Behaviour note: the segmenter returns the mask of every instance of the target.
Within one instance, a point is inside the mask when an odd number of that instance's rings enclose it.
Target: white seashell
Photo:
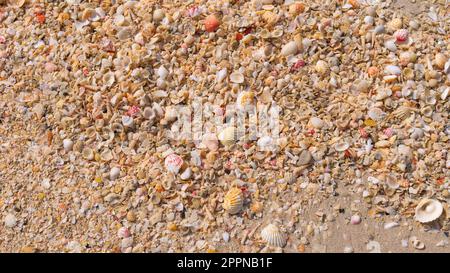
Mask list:
[[[446,74],[450,74],[450,59],[445,63],[444,68],[444,73]]]
[[[413,247],[420,250],[423,250],[425,247],[424,243],[417,239],[418,238],[414,236],[410,238],[410,242]]]
[[[72,140],[70,139],[64,139],[63,142],[63,147],[66,152],[68,152],[72,150],[74,144]]]
[[[216,73],[216,79],[219,84],[221,82],[226,78],[227,74],[227,70],[228,69],[224,68],[220,70]]]
[[[387,65],[385,68],[385,73],[388,75],[399,75],[401,74],[401,70],[398,66],[392,65]]]
[[[430,106],[426,106],[422,108],[421,111],[422,114],[427,117],[431,117],[433,113],[433,108]]]
[[[96,10],[89,8],[88,8],[84,10],[81,17],[82,20],[97,21],[101,18],[99,14],[98,14]]]
[[[425,99],[425,103],[429,105],[435,105],[437,101],[436,97],[435,96],[430,94],[431,95],[426,96]]]
[[[234,72],[230,74],[230,81],[234,83],[240,84],[244,82],[244,75],[242,73],[238,72]]]
[[[278,227],[273,224],[269,224],[264,228],[262,229],[261,234],[260,233],[262,239],[269,245],[277,247],[284,247],[286,244],[287,240],[285,235],[280,231]]]
[[[132,117],[128,116],[122,116],[122,122],[123,126],[128,127],[132,127],[134,125],[134,121]]]
[[[334,147],[334,149],[338,152],[342,152],[347,150],[350,146],[347,142],[339,142],[341,143],[336,143]]]
[[[298,45],[296,41],[291,41],[283,46],[281,50],[281,55],[285,56],[294,55],[298,52]]]
[[[179,155],[175,154],[169,154],[165,159],[165,166],[168,171],[174,174],[178,174],[184,162],[182,158]]]
[[[169,72],[165,67],[161,65],[157,70],[157,74],[160,79],[164,79],[168,76]]]
[[[364,20],[365,24],[369,25],[373,25],[374,21],[374,18],[371,16],[365,16]]]
[[[415,210],[415,220],[416,220],[422,223],[426,223],[431,222],[439,218],[443,212],[443,208],[442,204],[438,201],[433,199],[429,199],[425,198],[426,199],[421,200],[417,206]]]
[[[374,28],[374,33],[376,34],[380,34],[385,32],[385,28],[384,25],[379,25]]]
[[[222,207],[230,214],[234,214],[238,213],[242,210],[244,202],[244,198],[242,192],[239,188],[231,188],[224,197],[224,199]]]
[[[385,115],[385,114],[381,109],[376,107],[371,107],[368,112],[368,116],[372,119],[377,121],[382,119]]]
[[[441,94],[440,96],[441,100],[445,101],[448,96],[450,91],[450,87],[447,87]]]
[[[119,177],[120,173],[120,168],[116,167],[112,167],[114,168],[111,168],[109,176],[111,178],[109,179],[113,181],[115,180]]]
[[[384,177],[384,181],[389,188],[394,189],[398,189],[400,186],[398,182],[397,183],[397,178],[392,174],[386,174]]]
[[[113,159],[113,155],[111,150],[108,148],[107,148],[101,152],[100,157],[103,161],[107,161],[107,162],[112,160]]]
[[[391,223],[387,223],[384,225],[384,229],[389,230],[387,229],[391,229],[400,225],[399,223],[395,222],[389,222]]]
[[[184,180],[188,180],[191,176],[192,175],[192,171],[191,168],[186,168],[180,175],[180,179]]]
[[[328,63],[322,60],[321,60],[317,61],[317,62],[315,66],[315,70],[319,73],[323,75],[329,72],[329,68],[330,70]]]
[[[421,139],[424,135],[424,131],[422,129],[418,128],[413,128],[411,129],[411,133],[410,137],[415,140],[417,140]]]
[[[153,21],[155,22],[159,22],[163,20],[165,16],[165,13],[163,9],[156,9],[153,13]]]
[[[318,129],[322,129],[325,124],[323,120],[319,118],[315,117],[312,117],[310,120],[311,125],[315,128]]]
[[[131,233],[127,227],[123,227],[119,228],[119,229],[117,233],[117,236],[120,238],[129,238],[131,235]]]
[[[17,223],[17,219],[14,215],[9,213],[5,216],[4,221],[5,226],[9,228],[13,228],[16,224]]]
[[[392,52],[396,52],[397,51],[397,47],[395,41],[396,40],[389,40],[384,43],[384,47],[388,49],[388,50]]]
[[[235,143],[235,136],[236,128],[231,126],[230,126],[221,131],[218,135],[218,138],[221,143],[225,146],[229,146]]]
[[[106,87],[109,87],[113,85],[115,81],[115,77],[113,72],[109,72],[105,74],[102,79],[103,79],[103,82]]]

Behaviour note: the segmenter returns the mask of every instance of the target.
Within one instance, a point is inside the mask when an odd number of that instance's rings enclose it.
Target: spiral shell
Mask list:
[[[231,188],[227,193],[224,198],[223,207],[229,214],[235,214],[241,211],[241,210],[243,206],[243,202],[244,200],[242,192],[239,188]]]
[[[429,199],[425,198],[426,199],[421,200],[417,206],[415,210],[415,219],[420,222],[422,223],[426,223],[431,222],[439,218],[443,212],[443,208],[442,204],[438,201],[433,199]]]
[[[273,224],[268,225],[262,229],[261,233],[261,237],[268,245],[278,247],[283,247],[286,245],[287,239],[286,237],[280,230],[277,226]]]

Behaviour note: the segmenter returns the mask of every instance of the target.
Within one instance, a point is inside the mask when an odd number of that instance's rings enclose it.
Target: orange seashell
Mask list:
[[[373,67],[369,67],[367,72],[370,77],[373,77],[377,75],[379,71],[377,67],[371,66]]]
[[[204,22],[205,30],[208,32],[213,32],[217,30],[220,24],[219,20],[217,19],[215,15],[210,15],[206,17]]]

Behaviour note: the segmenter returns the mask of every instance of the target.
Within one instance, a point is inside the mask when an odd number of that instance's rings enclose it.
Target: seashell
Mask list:
[[[217,30],[220,24],[219,20],[217,19],[215,15],[211,14],[206,17],[204,23],[205,30],[208,32],[213,32]]]
[[[218,148],[218,140],[216,134],[210,133],[206,133],[208,134],[204,134],[202,138],[202,144],[208,149],[212,151],[216,151]]]
[[[119,228],[119,229],[117,233],[117,236],[120,238],[129,238],[131,235],[131,233],[127,227],[123,227]]]
[[[112,131],[116,133],[120,133],[124,131],[124,126],[123,128],[122,124],[118,123],[113,123],[112,125],[111,123],[111,127],[110,125]]]
[[[396,52],[397,51],[397,47],[395,43],[395,40],[389,40],[384,43],[384,47],[388,49],[388,50],[392,52]]]
[[[122,27],[117,33],[116,35],[119,40],[123,41],[127,39],[132,37],[132,28],[130,27]]]
[[[420,201],[417,206],[415,210],[415,220],[416,220],[422,223],[426,223],[431,222],[439,218],[443,212],[443,207],[441,203],[439,201],[432,199],[425,198]]]
[[[403,66],[407,66],[411,61],[415,59],[413,56],[414,54],[412,52],[408,51],[403,51],[405,52],[401,52],[399,56],[399,63]]]
[[[413,247],[419,250],[421,250],[425,249],[425,244],[419,240],[418,241],[417,237],[414,236],[410,238],[410,242]]]
[[[392,174],[387,174],[385,175],[384,175],[383,179],[385,183],[390,189],[394,189],[394,190],[399,188],[400,186],[401,185],[397,182],[397,178]]]
[[[445,63],[444,68],[444,73],[449,74],[450,74],[450,59]]]
[[[322,119],[316,117],[312,117],[310,120],[310,123],[314,128],[319,129],[324,128],[322,127],[326,124],[325,123]]]
[[[388,75],[399,75],[401,74],[401,70],[398,66],[392,65],[388,65],[387,67],[386,65],[384,72]]]
[[[408,39],[409,32],[405,29],[398,29],[394,34],[394,38],[395,38],[397,43],[403,43],[407,41]]]
[[[425,98],[425,103],[429,105],[435,105],[437,101],[436,97],[432,94],[428,94]]]
[[[274,38],[280,38],[283,34],[284,33],[282,29],[278,28],[271,32],[271,37]]]
[[[303,3],[297,2],[295,2],[289,5],[289,14],[293,15],[291,16],[296,16],[300,14],[301,13],[303,13],[305,9],[305,5]]]
[[[25,0],[7,0],[7,4],[15,8],[19,8],[23,6],[27,1]]]
[[[352,85],[354,89],[358,92],[367,92],[369,88],[370,84],[369,82],[365,80],[357,79]]]
[[[315,69],[318,73],[323,75],[329,72],[329,68],[330,70],[328,63],[322,60],[320,60],[316,63],[315,68]]]
[[[168,76],[169,72],[162,64],[157,70],[156,73],[160,79],[164,79],[163,80]]]
[[[260,138],[259,138],[257,142],[257,146],[262,150],[269,150],[273,148],[274,140],[269,136],[264,136]]]
[[[126,115],[122,116],[122,122],[123,126],[128,127],[133,127],[134,123],[134,121],[132,117],[128,116],[124,116]]]
[[[403,24],[402,19],[400,18],[396,18],[392,19],[388,24],[388,27],[393,30],[397,30],[402,28]]]
[[[81,18],[84,21],[98,21],[100,19],[100,15],[95,10],[91,8],[88,8],[83,11]]]
[[[312,158],[312,156],[311,152],[307,150],[304,150],[299,154],[297,164],[303,166],[303,165],[307,165],[311,162]]]
[[[401,106],[395,110],[392,114],[394,117],[402,119],[405,119],[415,112],[416,109],[411,107],[405,106]]]
[[[404,156],[405,157],[410,158],[412,157],[412,153],[411,148],[405,145],[402,144],[398,146],[397,151],[400,156]]]
[[[188,180],[191,176],[192,175],[192,171],[191,168],[186,168],[180,175],[180,179],[184,180]]]
[[[218,134],[218,138],[221,143],[225,146],[229,146],[235,143],[236,138],[235,137],[236,128],[231,126],[224,129]]]
[[[234,83],[240,84],[244,82],[244,75],[242,73],[238,72],[234,72],[230,74],[230,81]]]
[[[364,19],[364,23],[371,26],[372,25],[374,24],[374,18],[371,16],[365,16]]]
[[[447,57],[443,54],[441,53],[439,53],[435,55],[435,62],[436,66],[440,69],[444,69],[446,61],[447,61]]]
[[[64,139],[63,142],[63,147],[66,152],[68,152],[72,150],[74,144],[72,140],[70,139]]]
[[[165,166],[168,171],[174,174],[178,174],[184,162],[182,158],[179,155],[175,154],[169,154],[165,159]]]
[[[104,74],[102,79],[103,79],[104,86],[109,87],[110,87],[114,84],[115,80],[115,77],[113,72],[109,72]]]
[[[334,149],[338,152],[342,152],[346,151],[349,147],[350,145],[346,142],[339,142],[341,143],[337,143],[334,145]]]
[[[82,157],[87,160],[91,160],[94,159],[94,152],[91,148],[87,147],[85,147],[84,149],[83,147],[82,153]]]
[[[422,129],[418,128],[413,128],[411,129],[411,133],[410,137],[415,140],[417,140],[421,139],[424,135],[424,131]]]
[[[298,50],[299,50],[298,43],[295,41],[291,41],[284,45],[281,50],[281,55],[286,56],[293,55],[297,54]]]
[[[154,120],[156,118],[156,114],[152,107],[146,107],[145,109],[144,107],[143,116],[144,118],[150,120]]]
[[[226,78],[227,74],[227,70],[228,69],[224,68],[220,70],[216,73],[216,79],[219,84],[221,82]]]
[[[111,181],[113,181],[117,179],[119,177],[120,173],[120,168],[116,167],[112,167],[114,168],[111,168],[109,176]]]
[[[265,29],[263,29],[259,34],[259,36],[263,39],[268,39],[272,37],[272,33],[269,31]]]
[[[100,156],[101,160],[102,160],[107,162],[112,160],[113,158],[113,154],[111,150],[107,148],[101,152]]]
[[[368,111],[368,116],[372,119],[376,121],[383,119],[386,114],[379,108],[375,107],[371,107]]]
[[[407,67],[404,70],[403,68],[403,73],[402,73],[404,78],[407,80],[413,80],[415,76],[414,73],[414,72],[411,68]],[[408,88],[406,88],[402,90],[403,93],[403,90],[409,90],[410,93],[410,89]]]
[[[158,22],[162,21],[165,17],[165,13],[163,9],[155,9],[153,13],[153,20],[154,22]]]
[[[422,108],[421,111],[422,114],[427,117],[431,117],[433,113],[433,108],[430,106],[426,106]]]
[[[253,106],[255,105],[253,104],[255,95],[254,94],[252,91],[245,91],[243,92],[242,92],[238,95],[236,103],[237,105],[237,109],[242,111],[251,109],[252,105]]]
[[[441,94],[440,96],[441,100],[445,101],[448,96],[450,92],[450,87],[447,87]]]
[[[384,25],[379,25],[374,28],[374,33],[377,34],[381,34],[385,32],[385,28]]]
[[[261,233],[261,237],[268,245],[276,247],[283,247],[286,245],[287,239],[285,235],[281,232],[277,226],[273,224],[268,225],[262,229]]]
[[[223,204],[222,207],[230,214],[235,214],[239,213],[242,209],[243,208],[244,198],[242,192],[239,188],[231,188],[227,193],[224,198]]]

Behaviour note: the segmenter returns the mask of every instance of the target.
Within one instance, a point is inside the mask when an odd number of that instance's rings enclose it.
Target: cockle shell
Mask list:
[[[84,149],[83,147],[82,153],[82,157],[87,160],[91,160],[94,159],[94,152],[91,148],[87,147],[85,147]]]
[[[338,152],[341,152],[346,151],[349,147],[350,145],[346,142],[339,142],[341,143],[337,143],[334,145],[334,149]]]
[[[281,50],[281,55],[285,56],[294,55],[298,52],[299,49],[298,44],[296,41],[291,41],[284,45]]]
[[[251,109],[252,106],[254,106],[254,98],[255,96],[253,92],[249,91],[244,91],[239,94],[237,98],[236,105],[238,110],[244,110]]]
[[[165,166],[168,171],[174,174],[178,174],[184,162],[182,158],[179,155],[175,154],[169,154],[165,159]]]
[[[240,84],[244,82],[244,75],[242,73],[238,72],[234,72],[230,74],[230,81],[234,83]]]
[[[394,117],[402,119],[406,119],[408,117],[416,111],[416,109],[411,107],[405,106],[401,106],[395,110],[392,114]]]
[[[268,245],[276,247],[283,247],[286,245],[287,239],[286,237],[280,230],[277,226],[273,224],[269,224],[261,230],[261,237]]]
[[[236,138],[235,137],[236,128],[231,126],[224,129],[218,134],[218,138],[221,143],[225,146],[229,146],[235,143]]]
[[[422,223],[426,223],[431,222],[439,218],[443,212],[443,207],[441,203],[439,201],[432,199],[424,198],[426,199],[421,200],[417,206],[415,210],[415,220],[416,220]]]
[[[63,147],[66,152],[68,152],[72,150],[74,144],[72,140],[70,139],[64,139],[63,142]]]
[[[223,204],[222,207],[230,214],[235,214],[239,212],[240,212],[243,207],[244,199],[242,192],[239,188],[231,188],[227,193],[224,198]]]
[[[116,167],[112,167],[114,168],[111,168],[109,176],[111,178],[109,179],[113,181],[115,180],[119,177],[120,173],[120,168]]]
[[[394,34],[394,38],[395,38],[397,43],[402,43],[408,40],[408,31],[405,29],[398,29]]]

